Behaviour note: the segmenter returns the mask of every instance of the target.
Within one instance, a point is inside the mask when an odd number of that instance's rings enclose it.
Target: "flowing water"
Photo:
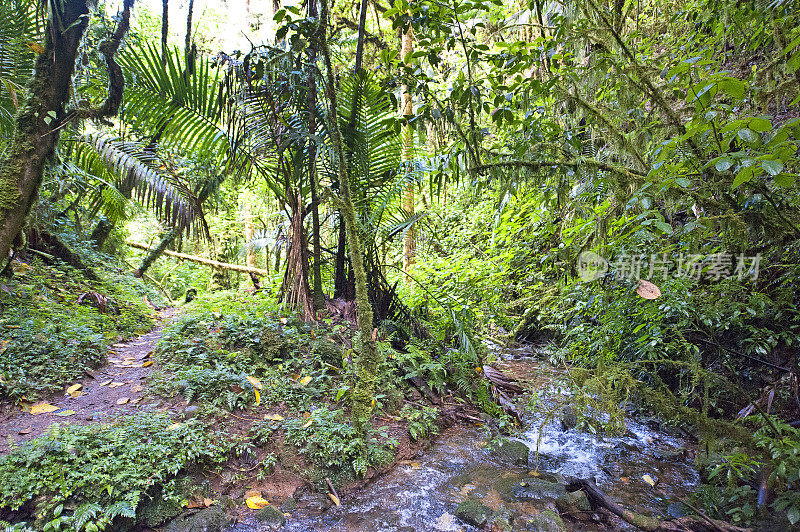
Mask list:
[[[565,477],[596,478],[599,488],[629,509],[649,515],[679,512],[676,500],[687,495],[697,481],[687,443],[674,436],[668,436],[634,420],[627,420],[627,433],[622,437],[598,438],[584,432],[562,429],[561,422],[553,417],[546,405],[558,404],[558,396],[566,393],[556,385],[558,371],[532,358],[507,353],[498,366],[531,384],[543,399],[524,419],[525,430],[518,439],[530,447],[529,464],[512,465],[492,451],[487,430],[477,427],[454,426],[444,431],[437,440],[418,460],[405,462],[351,496],[343,497],[342,504],[319,514],[299,510],[293,513],[282,530],[297,531],[337,530],[344,531],[466,531],[477,530],[454,516],[456,505],[467,498],[476,498],[493,510],[503,510],[522,517],[535,515],[554,506],[554,499],[563,493],[563,481]],[[602,524],[584,521],[571,527],[577,530],[607,530]],[[254,521],[239,524],[233,530],[237,532],[261,530],[260,525]],[[643,474],[657,480],[661,496],[642,479]],[[612,527],[625,526],[616,520]]]

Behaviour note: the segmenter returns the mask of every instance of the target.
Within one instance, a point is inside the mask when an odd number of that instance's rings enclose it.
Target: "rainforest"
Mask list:
[[[0,4],[0,528],[7,531],[532,531],[800,531],[800,2],[794,0],[4,0]]]

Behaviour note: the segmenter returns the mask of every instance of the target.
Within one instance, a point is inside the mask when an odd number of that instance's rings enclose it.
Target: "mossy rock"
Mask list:
[[[576,409],[571,405],[566,405],[561,409],[560,418],[560,422],[562,430],[565,431],[572,429],[576,427],[578,423],[578,419]]]
[[[213,506],[196,512],[187,513],[174,519],[164,528],[164,532],[221,532],[230,522],[230,518],[220,509]]]
[[[327,339],[325,340],[314,340],[309,347],[309,352],[318,357],[325,363],[338,367],[342,367],[343,353],[341,346]]]
[[[579,512],[586,512],[591,511],[591,505],[587,495],[584,491],[577,491],[573,492],[567,492],[556,500],[556,506],[559,512],[573,514]]]
[[[179,515],[184,510],[178,503],[172,500],[165,500],[158,496],[148,501],[142,505],[137,513],[137,521],[144,523],[150,527],[155,527]]]
[[[274,506],[269,505],[259,510],[255,515],[255,519],[262,523],[262,525],[270,526],[276,528],[285,525],[285,517],[282,511]]]
[[[459,503],[454,513],[455,516],[467,523],[477,527],[482,527],[487,524],[493,515],[493,511],[482,503],[474,499],[469,499]]]
[[[529,447],[522,441],[504,438],[496,445],[495,450],[496,454],[504,460],[512,463],[516,465],[527,465],[528,463],[530,451]]]
[[[561,517],[552,510],[545,510],[540,513],[530,517],[525,524],[522,530],[529,532],[567,532],[567,529]]]

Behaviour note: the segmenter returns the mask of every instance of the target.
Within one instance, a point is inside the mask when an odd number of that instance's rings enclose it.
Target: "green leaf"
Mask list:
[[[754,176],[754,172],[752,168],[748,167],[740,170],[737,174],[733,182],[732,187],[734,189],[738,188],[742,184],[751,180]]]
[[[787,510],[787,517],[791,524],[793,525],[799,521],[800,521],[800,510],[797,506],[793,506]]]
[[[744,82],[735,78],[725,78],[718,83],[719,89],[723,91],[735,99],[741,100],[744,96],[746,87]]]
[[[750,121],[748,125],[751,130],[761,133],[772,130],[772,125],[771,121],[765,118],[755,118]]]
[[[774,179],[775,183],[784,188],[789,188],[794,185],[795,177],[793,174],[785,173],[780,173],[775,175]]]
[[[723,157],[716,162],[715,167],[719,172],[724,172],[733,166],[734,162],[733,160],[727,157]]]
[[[690,180],[686,178],[675,178],[675,183],[679,186],[684,188],[688,188],[691,184]]]
[[[665,222],[661,221],[656,221],[652,224],[654,225],[659,229],[666,234],[667,234],[671,233],[672,229],[671,225]]]
[[[748,128],[741,128],[736,134],[744,141],[748,143],[755,143],[760,140],[760,136],[754,131]]]
[[[783,171],[783,164],[778,160],[765,160],[761,162],[761,166],[766,172],[772,176],[775,176],[779,174]]]

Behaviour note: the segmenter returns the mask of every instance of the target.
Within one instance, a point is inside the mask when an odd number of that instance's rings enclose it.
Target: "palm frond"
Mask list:
[[[202,209],[200,203],[187,184],[179,178],[161,170],[153,153],[139,143],[119,140],[99,134],[83,135],[74,147],[73,158],[74,164],[88,175],[100,177],[106,175],[111,176],[115,181],[114,188],[118,189],[123,197],[130,195],[137,198],[145,207],[150,208],[167,224],[182,230],[205,225]],[[100,196],[94,199],[120,204],[121,200],[105,187],[99,187]]]
[[[209,59],[202,57],[196,58],[192,69],[187,69],[180,51],[174,48],[168,50],[166,62],[162,64],[159,50],[153,45],[131,46],[119,59],[129,78],[126,90],[126,107],[123,117],[126,123],[136,130],[151,134],[161,146],[213,161],[231,163],[238,134],[236,129],[226,128],[220,121],[222,107],[219,96],[221,77],[219,70],[214,70]]]
[[[32,76],[35,59],[34,47],[42,40],[41,28],[36,24],[36,3],[31,0],[4,0],[0,5],[0,146],[9,140],[13,132],[16,110],[26,100],[26,84]]]

